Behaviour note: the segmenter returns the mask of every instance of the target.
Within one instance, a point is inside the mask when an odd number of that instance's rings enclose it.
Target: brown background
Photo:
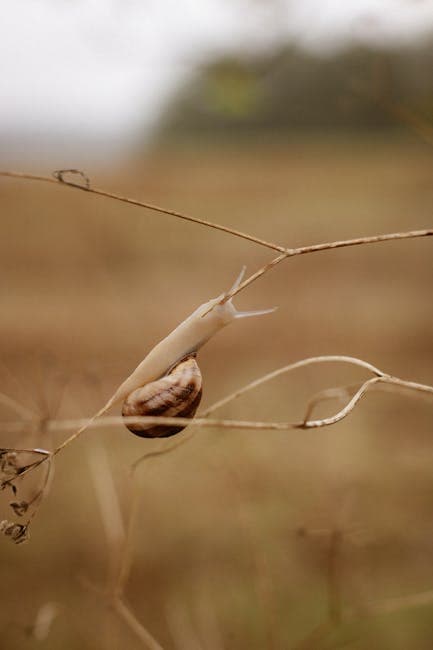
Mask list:
[[[203,430],[176,452],[143,465],[140,475],[138,524],[134,532],[133,565],[126,592],[134,612],[166,649],[295,649],[338,603],[355,618],[302,647],[423,649],[431,648],[431,604],[381,613],[384,602],[433,589],[431,441],[432,402],[389,393],[373,393],[342,423],[320,431],[262,432]],[[251,272],[271,258],[273,252],[225,234],[65,188],[2,179],[0,185],[2,232],[0,243],[2,310],[0,321],[1,390],[44,416],[84,417],[95,412],[148,350],[198,305],[228,288],[244,263]],[[404,137],[312,138],[257,142],[239,147],[166,148],[110,175],[87,169],[95,185],[231,226],[288,246],[432,226],[432,148],[410,135]],[[359,356],[397,376],[432,384],[432,241],[425,239],[353,248],[297,258],[280,265],[238,297],[237,306],[251,309],[279,305],[272,316],[237,322],[209,343],[198,356],[204,377],[204,406],[263,373],[306,356],[332,353]],[[137,457],[161,443],[135,438],[122,427],[88,432],[58,458],[52,490],[33,524],[30,543],[17,547],[1,539],[1,600],[2,648],[139,648],[138,640],[83,580],[104,587],[110,568],[110,556],[93,479],[105,449],[125,518],[131,505],[127,468]],[[307,368],[265,386],[220,411],[222,416],[244,419],[299,420],[309,396],[322,388],[362,380],[364,371],[337,365]],[[36,614],[47,601],[57,604],[58,615],[46,640],[38,643],[31,634]],[[30,434],[1,433],[2,446],[53,445],[67,434]],[[334,402],[321,408],[322,415],[338,408]],[[335,529],[343,532],[335,556]],[[6,496],[1,517],[11,518]],[[2,406],[2,421],[15,417]],[[374,613],[360,616],[372,602]]]

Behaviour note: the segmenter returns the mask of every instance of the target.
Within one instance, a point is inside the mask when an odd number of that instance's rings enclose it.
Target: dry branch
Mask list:
[[[245,280],[233,291],[228,293],[223,300],[225,302],[232,298],[281,262],[288,258],[301,255],[340,248],[360,245],[415,238],[433,236],[433,229],[418,230],[355,238],[347,240],[342,240],[289,249],[269,262]]]
[[[355,365],[363,368],[369,371],[376,376],[383,376],[385,373],[368,362],[352,357],[341,355],[322,355],[308,358],[289,364],[264,375],[240,388],[207,408],[202,414],[203,417],[208,416],[216,410],[227,404],[248,392],[282,375],[290,372],[299,368],[318,363],[345,363]]]
[[[79,170],[62,170],[55,172],[53,177],[5,170],[0,171],[0,176],[28,180],[32,180],[65,186],[94,194],[168,215],[224,232],[274,250],[280,251],[281,254],[266,264],[246,279],[235,289],[224,296],[221,302],[225,302],[242,291],[256,280],[287,258],[305,254],[346,247],[406,239],[433,236],[433,228],[416,230],[355,238],[347,240],[340,240],[294,248],[288,248],[256,237],[250,234],[235,230],[235,229],[152,204],[116,194],[99,188],[92,187],[88,178]],[[85,178],[85,183],[83,184],[66,181],[63,175],[67,172],[75,173]]]
[[[48,460],[51,467],[54,456],[74,441],[88,428],[116,425],[127,422],[145,422],[149,424],[182,424],[194,427],[212,427],[236,429],[265,430],[280,430],[318,428],[334,424],[349,415],[365,394],[374,386],[385,384],[397,389],[404,388],[417,393],[433,395],[433,387],[403,380],[389,375],[368,363],[359,359],[335,355],[305,359],[276,370],[254,381],[222,399],[206,410],[201,417],[192,420],[187,418],[137,417],[130,418],[102,417],[111,405],[111,400],[91,418],[83,420],[46,420],[46,431],[74,430],[73,434],[41,459],[25,468],[20,468],[19,474],[5,477],[1,486],[14,486],[15,481]],[[272,379],[295,369],[312,364],[332,361],[349,363],[363,367],[374,375],[359,386],[346,404],[336,413],[329,417],[310,421],[311,403],[307,406],[307,414],[301,422],[255,422],[238,420],[208,419],[208,415],[238,397]],[[259,269],[221,298],[220,304],[225,303],[284,260],[295,256],[346,247],[429,236],[433,236],[433,229],[416,230],[340,240],[295,248],[288,248],[258,238],[252,235],[221,225],[135,199],[123,196],[101,189],[92,187],[89,179],[79,170],[61,170],[54,173],[53,177],[10,171],[0,171],[0,176],[18,179],[38,181],[65,186],[168,215],[187,221],[225,232],[279,252],[280,254]],[[189,439],[187,434],[180,442],[145,456],[132,467],[133,473],[143,459],[163,454]],[[13,408],[22,418],[31,414],[5,396],[2,400],[4,405]],[[17,431],[22,430],[23,422],[3,423],[4,428]],[[80,176],[80,182],[68,180],[71,174]]]
[[[286,251],[285,247],[261,239],[249,234],[236,230],[232,228],[170,209],[161,207],[153,204],[117,194],[103,189],[92,187],[88,178],[79,170],[61,170],[54,172],[53,177],[12,171],[0,171],[0,176],[19,179],[39,181],[68,187],[80,190],[132,205],[178,218],[179,219],[208,227],[252,242],[271,249],[279,251]],[[86,179],[85,185],[65,180],[64,174],[69,173],[78,174]]]
[[[49,420],[46,424],[48,431],[62,431],[75,430],[82,431],[89,428],[98,428],[129,423],[142,423],[156,425],[181,425],[197,427],[261,430],[274,430],[307,429],[325,427],[336,423],[347,417],[370,388],[379,383],[384,383],[414,392],[433,396],[433,386],[405,380],[389,375],[367,362],[357,358],[334,355],[304,359],[276,370],[261,377],[232,393],[210,407],[200,417],[192,418],[154,416],[102,416],[98,418],[86,419],[77,419]],[[306,420],[291,422],[266,422],[223,419],[212,419],[205,416],[240,396],[274,378],[304,366],[325,362],[342,362],[362,367],[370,371],[375,376],[362,383],[346,405],[332,416],[316,420]],[[20,432],[26,424],[21,421],[2,422],[3,429],[12,432]],[[77,432],[58,446],[50,455],[54,455],[67,446],[77,438]]]
[[[141,623],[122,598],[116,598],[113,606],[116,612],[120,617],[134,633],[139,640],[150,650],[163,650],[163,648]]]

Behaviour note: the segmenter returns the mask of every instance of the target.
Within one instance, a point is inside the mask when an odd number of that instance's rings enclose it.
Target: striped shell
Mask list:
[[[122,416],[154,416],[177,417],[193,417],[199,405],[202,394],[202,377],[194,355],[184,359],[174,366],[166,375],[135,390],[128,395],[123,404],[122,411]],[[139,436],[148,438],[161,437],[169,437],[183,430],[185,426],[176,426],[127,423],[127,428],[133,433]]]

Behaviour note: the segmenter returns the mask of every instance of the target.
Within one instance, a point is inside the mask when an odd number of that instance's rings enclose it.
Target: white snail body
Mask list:
[[[236,317],[237,311],[229,301],[220,306],[218,302],[224,296],[220,296],[205,303],[197,309],[185,320],[176,327],[171,333],[154,347],[126,380],[120,386],[113,397],[113,403],[124,399],[133,390],[161,377],[180,360],[197,351],[213,336]]]
[[[223,302],[226,293],[210,300],[199,307],[167,336],[154,347],[126,380],[119,387],[115,393],[99,414],[106,412],[112,405],[122,400],[128,401],[131,393],[161,379],[163,389],[165,386],[164,381],[168,376],[172,377],[173,370],[180,362],[193,355],[211,338],[227,325],[233,321],[240,318],[271,313],[275,309],[243,312],[237,310],[230,299]],[[245,266],[231,289],[237,288],[241,282],[245,270]],[[180,403],[178,417],[182,411],[182,407]],[[187,368],[192,371],[191,363]],[[151,390],[154,390],[155,386],[151,386]]]

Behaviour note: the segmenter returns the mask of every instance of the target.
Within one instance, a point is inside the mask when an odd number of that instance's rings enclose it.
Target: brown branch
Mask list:
[[[3,393],[0,393],[0,404],[15,411],[19,415],[26,419],[33,419],[35,416],[35,412],[28,408],[23,405],[16,400]]]
[[[114,609],[118,615],[126,624],[140,641],[150,650],[163,650],[163,648],[140,622],[122,598],[116,598],[113,604]]]
[[[338,422],[348,416],[370,387],[380,382],[394,383],[416,391],[422,391],[433,395],[433,387],[388,377],[381,376],[371,378],[363,383],[355,394],[343,408],[332,416],[316,420],[289,422],[278,422],[272,421],[268,422],[225,419],[213,419],[201,417],[193,418],[153,416],[105,416],[91,422],[87,428],[98,428],[128,424],[169,425],[190,426],[197,427],[252,430],[282,430],[319,428],[329,426]],[[66,431],[80,427],[90,422],[86,419],[67,419],[63,420],[51,420],[48,424],[49,430],[58,431],[62,430]],[[3,430],[18,432],[22,426],[22,422],[2,422]],[[68,444],[76,438],[72,437],[67,439]],[[151,455],[158,455],[162,452],[152,452]],[[61,449],[67,446],[63,443]]]
[[[130,466],[131,476],[133,477],[141,464],[147,460],[165,455],[167,453],[184,444],[192,437],[193,433],[191,429],[182,435],[180,439],[176,439],[170,443],[170,444],[159,449],[148,452],[142,456],[141,456]],[[167,442],[162,440],[161,440],[163,442]]]
[[[178,425],[197,427],[208,427],[250,430],[283,430],[319,428],[335,424],[348,416],[360,400],[370,388],[381,383],[396,387],[406,389],[416,394],[433,395],[433,386],[408,381],[388,375],[368,362],[352,357],[335,355],[305,359],[276,370],[261,377],[224,398],[205,411],[200,418],[172,418],[159,416],[123,417],[116,416],[108,417],[98,417],[103,414],[104,409],[90,419],[68,420],[50,420],[46,422],[47,431],[76,430],[73,434],[41,460],[24,469],[17,477],[8,478],[2,485],[10,484],[17,478],[21,478],[41,464],[61,451],[76,439],[85,429],[129,423],[136,423]],[[375,375],[363,383],[345,406],[335,414],[329,417],[316,420],[303,420],[299,422],[266,422],[220,419],[210,419],[205,416],[248,391],[284,373],[310,364],[324,362],[341,362],[348,363],[365,368]],[[184,438],[167,449],[151,452],[140,459],[137,464],[149,457],[161,455],[183,443],[194,434],[190,433],[189,437]],[[25,422],[2,422],[3,429],[12,432],[21,432]]]
[[[429,591],[416,593],[398,597],[390,598],[379,601],[368,602],[363,608],[366,614],[372,616],[397,612],[409,609],[433,604],[433,591]]]
[[[107,590],[101,590],[97,587],[93,590],[107,600],[116,614],[131,630],[144,646],[150,650],[162,650],[162,647],[138,619],[124,599],[124,587],[129,574],[130,560],[130,547],[134,523],[136,519],[137,491],[129,518],[127,528],[125,529],[118,496],[104,446],[94,447],[89,459],[93,477],[105,535],[110,557]]]
[[[431,229],[426,229],[409,231],[362,237],[300,247],[292,249],[288,249],[283,253],[272,260],[259,269],[253,274],[247,278],[236,288],[225,295],[221,302],[224,303],[228,301],[281,262],[290,257],[340,248],[368,244],[407,239],[425,237],[433,235],[433,228]]]
[[[190,222],[205,226],[252,242],[271,249],[279,251],[286,251],[285,247],[261,239],[252,235],[234,229],[226,226],[188,215],[171,209],[165,208],[146,202],[124,196],[98,188],[92,187],[88,181],[83,185],[65,180],[63,174],[69,172],[83,174],[78,170],[64,170],[61,172],[56,172],[54,177],[11,171],[0,171],[0,176],[19,179],[39,181],[64,186],[94,194],[139,207],[178,218]]]
[[[337,626],[342,622],[342,603],[340,566],[342,545],[343,541],[343,533],[340,529],[336,528],[331,531],[328,548],[326,566],[326,579],[328,602],[328,609],[327,618],[330,624]]]
[[[366,369],[376,376],[384,376],[385,374],[379,369],[367,362],[356,358],[342,355],[322,355],[324,356],[311,357],[289,364],[264,375],[253,381],[216,402],[201,413],[201,417],[205,417],[244,394],[275,378],[299,368],[313,364],[320,363],[346,363],[358,366]]]
[[[433,236],[433,228],[362,237],[294,248],[290,249],[261,239],[249,234],[218,224],[145,202],[113,193],[102,189],[91,187],[87,177],[78,170],[64,170],[60,172],[55,172],[56,176],[54,177],[5,170],[0,172],[0,176],[21,179],[38,181],[61,185],[102,196],[129,204],[172,216],[180,219],[209,227],[281,252],[281,254],[259,269],[245,280],[235,289],[225,295],[221,302],[225,303],[274,267],[287,258],[300,255],[345,247],[405,239]],[[68,171],[85,177],[85,184],[74,183],[65,180],[63,175]]]
[[[304,423],[311,419],[312,414],[318,405],[326,401],[337,400],[343,401],[345,399],[350,399],[359,387],[359,384],[352,384],[347,386],[327,388],[321,391],[312,396],[312,397],[307,404],[304,417]]]
[[[303,422],[303,428],[307,429],[318,428],[335,424],[345,418],[354,408],[370,388],[372,386],[385,379],[381,377],[374,377],[364,382],[355,394],[345,406],[337,413],[329,417],[316,420],[308,420]]]

